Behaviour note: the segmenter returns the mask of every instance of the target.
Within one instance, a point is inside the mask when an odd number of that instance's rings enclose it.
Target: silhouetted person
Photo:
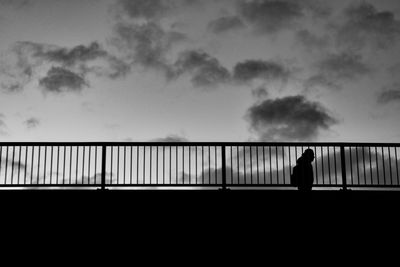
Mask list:
[[[307,149],[297,161],[298,174],[297,177],[297,184],[299,191],[311,191],[313,186],[314,180],[313,170],[312,163],[315,160],[314,151],[310,149]]]

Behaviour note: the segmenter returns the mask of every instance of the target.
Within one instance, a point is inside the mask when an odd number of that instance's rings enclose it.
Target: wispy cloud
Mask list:
[[[118,0],[114,8],[118,14],[127,16],[134,19],[157,19],[165,15],[169,11],[171,10],[173,1],[157,0],[148,1],[146,0]]]
[[[0,0],[0,6],[10,6],[16,8],[21,8],[29,5],[33,2],[30,0]]]
[[[166,59],[166,55],[170,50],[173,45],[178,43],[185,39],[185,35],[181,33],[173,31],[165,31],[159,24],[152,22],[148,22],[150,23],[138,24],[118,23],[114,28],[114,37],[112,43],[122,51],[128,57],[132,64],[138,65],[146,69],[153,69],[165,71],[165,73],[169,73],[169,64]]]
[[[222,66],[218,59],[211,56],[205,52],[200,50],[188,50],[181,53],[177,61],[174,66],[176,75],[181,75],[185,73],[190,73],[192,76],[192,82],[194,86],[199,87],[214,87],[219,84],[228,82],[230,79],[230,74],[229,70]]]
[[[301,45],[309,51],[320,50],[328,46],[329,44],[329,36],[318,36],[306,29],[305,29],[298,31],[295,36],[296,42],[297,43]]]
[[[218,34],[234,30],[242,29],[246,27],[240,17],[236,16],[224,16],[226,17],[221,17],[210,22],[209,22],[208,26],[208,30],[212,32],[213,33]]]
[[[338,121],[318,102],[312,102],[301,96],[290,96],[288,97],[273,99],[269,99],[253,106],[249,109],[246,116],[250,124],[251,129],[256,132],[260,140],[267,141],[280,141],[284,140],[299,141],[306,141],[315,140],[318,136],[321,130],[327,130]]]
[[[32,117],[32,118],[27,119],[24,123],[27,128],[29,129],[33,129],[39,126],[40,124],[40,120],[36,118]]]
[[[296,20],[304,16],[303,9],[300,3],[295,2],[291,1],[262,0],[260,1],[240,1],[238,5],[239,11],[245,20],[254,27],[257,32],[262,33],[273,33],[283,29],[290,28],[296,24]]]
[[[84,78],[78,74],[63,68],[59,67],[52,67],[48,72],[46,77],[39,80],[39,84],[45,91],[54,93],[69,92],[77,92],[81,91],[84,87],[88,85]]]
[[[337,38],[338,44],[353,49],[360,49],[368,45],[372,45],[373,48],[379,48],[384,49],[398,41],[400,37],[400,21],[395,18],[395,14],[390,11],[380,11],[374,6],[367,2],[363,1],[356,4],[352,4],[346,9],[344,14],[346,19],[345,23],[338,27],[337,32]]]
[[[383,104],[387,104],[393,102],[400,102],[400,84],[396,83],[391,86],[383,88],[383,90],[379,93],[377,99],[378,103]]]
[[[95,74],[96,76],[107,77],[113,79],[126,75],[130,71],[130,66],[124,61],[108,52],[97,42],[93,42],[88,45],[80,45],[70,48],[32,42],[16,42],[12,48],[12,52],[7,59],[3,59],[0,65],[0,73],[3,77],[1,87],[8,92],[21,92],[27,84],[34,80],[39,80],[39,84],[50,91],[60,91],[61,87],[65,87],[71,89],[81,89],[88,82],[83,82],[88,74]],[[48,69],[47,78],[40,77],[39,74],[44,69]],[[15,55],[14,59],[10,60],[12,55]]]
[[[108,56],[108,53],[104,50],[103,50],[98,42],[93,42],[87,46],[83,45],[79,45],[70,49],[62,47],[58,47],[40,44],[32,43],[20,43],[20,45],[31,46],[32,50],[32,56],[46,60],[53,63],[58,63],[64,66],[71,67],[77,65],[78,63],[82,63],[95,60],[99,58],[104,58]]]
[[[316,77],[318,77],[319,81],[328,84],[340,84],[344,81],[354,80],[364,76],[371,73],[372,71],[371,67],[366,64],[363,60],[363,58],[361,55],[347,52],[340,53],[330,54],[318,62],[316,63],[315,67],[319,73]]]
[[[7,134],[6,130],[5,132],[6,124],[4,121],[5,117],[1,112],[0,114],[0,135],[7,135]]]
[[[255,31],[260,34],[271,34],[276,33],[282,30],[296,28],[300,20],[304,18],[310,14],[314,17],[328,16],[330,14],[330,10],[325,4],[317,0],[307,0],[303,1],[287,0],[252,0],[244,1],[238,1],[237,7],[238,12],[245,21],[254,28]]]
[[[263,79],[267,81],[281,80],[284,81],[288,79],[290,75],[290,71],[283,65],[277,62],[272,61],[256,60],[248,60],[246,61],[237,63],[234,68],[233,75],[235,81],[240,82],[249,82],[255,79]]]
[[[167,137],[159,138],[151,140],[151,142],[157,142],[174,143],[183,143],[188,142],[190,141],[186,138],[178,135],[168,135]]]

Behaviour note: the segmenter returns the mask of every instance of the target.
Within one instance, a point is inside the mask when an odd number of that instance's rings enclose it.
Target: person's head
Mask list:
[[[306,150],[305,150],[303,154],[303,159],[304,157],[307,161],[312,162],[313,162],[315,158],[314,151],[312,149],[308,149]]]

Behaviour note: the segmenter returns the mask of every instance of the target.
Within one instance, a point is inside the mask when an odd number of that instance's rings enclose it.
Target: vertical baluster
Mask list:
[[[359,162],[360,164],[359,159],[359,155],[358,155],[359,153],[357,145],[356,148],[356,156],[357,172],[357,182],[358,180],[357,184],[360,185],[360,175],[359,164],[360,166]]]
[[[376,165],[377,173],[378,185],[380,185],[380,176],[379,169],[378,158],[377,147],[375,147],[375,151]]]
[[[84,177],[85,163],[85,154],[86,146],[83,146],[83,150],[82,165],[82,171],[81,184],[84,184],[84,179],[85,181]]]
[[[397,148],[398,147],[395,147],[395,151],[396,165],[397,182],[397,185],[400,185],[399,169],[398,164]]]
[[[37,184],[39,184],[40,176],[40,158],[41,148],[39,145],[38,149],[39,147],[38,156],[38,164],[37,179]]]
[[[52,183],[53,175],[53,154],[54,146],[51,146],[51,157],[50,172],[50,184],[54,184]]]
[[[272,153],[271,149],[272,150],[271,146],[269,146],[269,159],[270,175],[270,184],[273,184],[273,180],[272,169]]]
[[[370,163],[369,161],[370,166],[369,164],[370,168],[370,173],[371,181],[371,185],[373,184],[373,180],[372,167],[372,160],[371,156],[372,158],[371,151],[371,147],[367,148],[369,149],[369,159]]]
[[[34,160],[34,147],[35,149],[34,145],[32,148],[32,152],[31,167],[31,183],[29,184],[33,184],[33,174]]]
[[[249,147],[250,151],[250,179],[251,183],[249,184],[253,184],[253,160],[252,156],[253,152],[252,149],[253,147],[251,146]]]
[[[21,160],[21,156],[22,148],[23,147],[19,146],[19,155],[18,159],[19,157],[18,162],[18,174],[17,183],[19,186],[20,182],[20,176]]]
[[[236,147],[237,161],[237,176],[238,184],[241,184],[240,177],[240,159],[239,146]]]
[[[59,155],[60,146],[57,146],[57,168],[56,166],[57,172],[56,170],[57,174],[56,177],[57,181],[56,184],[59,184],[59,159],[60,153]]]
[[[25,164],[24,179],[24,185],[26,185],[27,178],[27,174],[28,158],[28,146],[26,146],[25,153]],[[0,162],[1,160],[1,149],[0,151]],[[0,171],[1,173],[1,169],[0,167]]]
[[[330,156],[330,148],[328,145],[327,150],[328,158],[328,162],[329,178],[329,185],[332,185],[331,172]]]
[[[337,161],[336,157],[337,159],[336,147],[334,147],[334,158],[335,174],[335,185],[338,185],[338,181],[337,166]]]
[[[391,153],[390,149],[391,150],[389,146],[388,148],[389,164],[390,180],[390,185],[392,186],[393,184],[392,171],[391,157]]]
[[[384,147],[381,148],[382,154],[382,161],[383,171],[384,181],[384,185],[387,185],[386,178],[385,162],[384,159],[385,161],[384,156]]]
[[[279,172],[278,157],[278,148],[276,145],[275,148],[276,154],[275,152],[276,165],[277,181],[278,186],[280,182],[279,179]]]

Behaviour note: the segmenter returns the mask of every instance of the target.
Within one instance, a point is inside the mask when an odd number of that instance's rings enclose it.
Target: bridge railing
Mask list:
[[[400,144],[332,143],[0,143],[0,188],[52,188],[56,189],[79,188],[85,189],[130,188],[175,188],[182,187],[203,189],[208,188],[226,189],[231,188],[273,188],[294,189],[290,183],[290,173],[304,150],[309,148],[315,151],[314,172],[314,187],[324,189],[380,188],[391,189],[400,189],[399,166]]]

